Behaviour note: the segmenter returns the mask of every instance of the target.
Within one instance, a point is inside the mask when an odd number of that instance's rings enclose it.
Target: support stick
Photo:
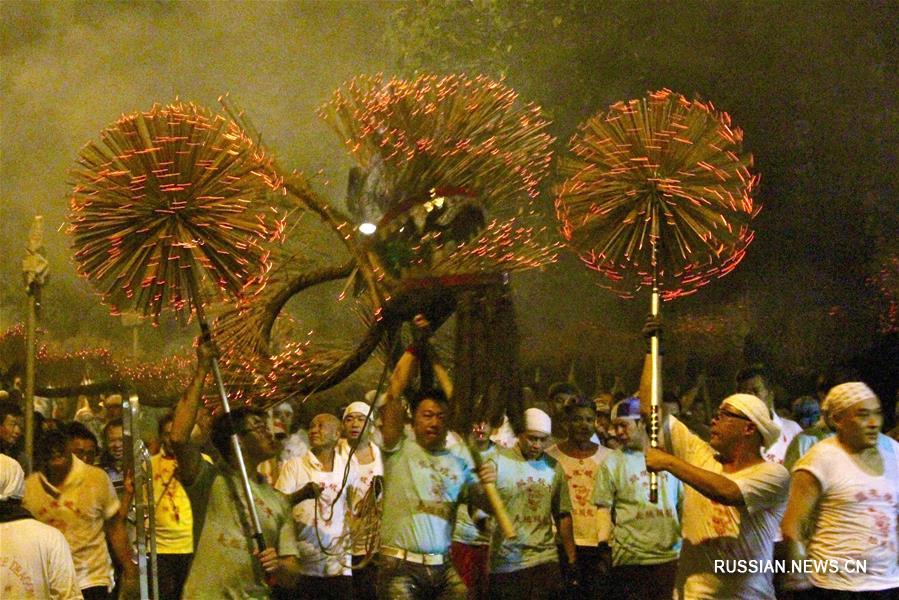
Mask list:
[[[494,483],[482,484],[485,493],[493,511],[494,516],[503,534],[506,539],[514,539],[517,535],[513,524],[503,503],[495,484]],[[479,468],[483,463],[483,459],[479,451],[475,448],[473,444],[465,442],[473,458],[476,467]]]
[[[661,376],[660,363],[660,347],[658,333],[654,333],[650,340],[651,364],[651,386],[650,445],[653,449],[659,447]],[[656,238],[652,237],[652,257],[653,283],[651,299],[651,314],[655,319],[659,314],[659,303],[660,299],[657,279]],[[650,475],[650,502],[658,503],[658,474],[653,471]]]
[[[35,346],[37,307],[40,285],[36,282],[32,282],[28,289],[28,307],[26,333],[26,361],[24,422],[25,436],[25,474],[30,474],[33,469],[34,435],[34,401],[35,379]]]
[[[231,411],[226,390],[223,381],[217,357],[213,356],[211,361],[214,378],[230,433],[230,440],[238,468],[247,502],[250,520],[253,531],[252,535],[259,551],[265,550],[266,546],[251,486],[238,436],[231,418]],[[212,342],[211,331],[206,320],[200,297],[196,288],[196,283],[191,276],[190,281],[196,309],[196,316],[201,330],[203,341]]]

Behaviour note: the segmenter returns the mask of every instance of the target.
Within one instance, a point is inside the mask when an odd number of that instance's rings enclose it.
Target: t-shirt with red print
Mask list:
[[[112,587],[112,563],[107,547],[104,524],[118,512],[120,504],[110,479],[103,470],[85,463],[73,456],[73,462],[69,473],[59,487],[53,486],[39,471],[26,478],[23,505],[37,520],[57,528],[62,532],[71,549],[79,588],[98,587]]]
[[[897,562],[897,513],[899,509],[899,444],[887,436],[880,434],[877,445],[883,464],[883,472],[879,474],[869,472],[853,459],[843,448],[835,436],[815,444],[794,466],[793,472],[807,471],[817,479],[821,488],[814,531],[808,543],[808,558],[821,561],[833,560],[836,568],[808,572],[809,578],[816,587],[849,591],[872,591],[899,588],[899,566]],[[846,569],[846,561],[865,561],[866,571],[860,574],[854,566]]]
[[[665,420],[666,440],[672,453],[679,458],[699,468],[722,475],[733,481],[742,492],[744,506],[725,506],[706,497],[690,486],[685,485],[682,522],[683,544],[677,570],[676,589],[679,598],[757,600],[775,597],[771,572],[716,573],[715,560],[742,560],[762,563],[773,559],[773,547],[788,496],[789,474],[781,464],[762,462],[733,473],[725,473],[712,447],[693,433],[676,418],[670,416]]]
[[[600,445],[594,454],[585,458],[572,457],[565,453],[555,444],[545,452],[558,461],[565,474],[572,506],[572,513],[574,536],[576,545],[594,547],[603,542],[608,542],[611,531],[611,514],[609,508],[596,506],[592,500],[593,489],[600,467],[613,451]]]

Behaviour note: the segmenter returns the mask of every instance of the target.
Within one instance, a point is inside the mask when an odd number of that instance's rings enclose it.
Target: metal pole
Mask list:
[[[133,494],[129,508],[129,516],[134,518],[137,565],[139,574],[139,590],[141,600],[149,600],[148,573],[145,549],[146,545],[146,532],[145,528],[146,502],[142,496],[144,489],[144,475],[140,449],[140,433],[138,429],[139,409],[139,398],[131,392],[123,403],[123,421],[124,439],[126,447],[125,453],[124,466],[126,473],[130,471],[132,479]]]
[[[224,413],[228,422],[231,443],[246,497],[251,524],[253,528],[253,537],[260,552],[264,551],[266,546],[248,474],[238,436],[231,418],[231,411],[226,391],[221,374],[218,359],[213,355],[212,360],[212,369]],[[203,340],[208,342],[212,341],[211,331],[206,321],[201,301],[196,289],[196,284],[191,277],[191,282],[194,287],[193,294],[195,301],[197,319],[200,325]]]
[[[43,218],[39,214],[34,220],[30,229],[25,256],[22,261],[23,273],[26,293],[28,297],[28,306],[26,340],[26,359],[24,420],[25,430],[25,472],[30,473],[33,468],[34,430],[35,351],[36,322],[41,300],[41,289],[48,277],[49,265],[42,253]]]
[[[149,591],[151,600],[159,600],[158,570],[156,536],[155,509],[156,505],[153,484],[153,474],[151,458],[145,445],[141,444],[141,448],[144,468],[144,479],[145,487],[144,496],[146,503],[146,511],[148,518],[148,529],[147,536],[149,540],[149,559],[150,587]]]
[[[651,387],[650,446],[657,449],[659,445],[661,390],[660,347],[658,333],[656,331],[650,339],[651,365]],[[654,235],[651,239],[652,249],[652,276],[651,315],[656,319],[659,314],[659,305],[660,299],[658,285],[657,262],[657,245],[656,238]],[[653,471],[650,475],[650,502],[654,503],[658,502],[658,474]]]

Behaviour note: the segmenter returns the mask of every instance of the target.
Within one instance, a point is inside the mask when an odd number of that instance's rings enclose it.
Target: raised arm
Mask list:
[[[645,448],[645,453],[647,469],[651,471],[667,471],[708,498],[721,504],[729,506],[743,506],[745,502],[741,491],[735,482],[723,475],[694,466],[675,456],[654,448]]]
[[[418,361],[413,349],[406,350],[398,362],[391,376],[385,396],[385,403],[381,410],[382,420],[381,432],[385,448],[393,448],[402,437],[405,423],[405,411],[400,397],[407,386]]]
[[[693,386],[689,389],[679,398],[680,409],[685,412],[689,411],[695,402],[695,401],[701,390],[702,391],[704,399],[708,397],[708,392],[705,377],[705,373],[701,372],[698,376]]]
[[[446,369],[436,356],[436,351],[433,354],[433,361],[432,365],[437,382],[445,395],[448,399],[452,399],[453,385],[449,375]]]
[[[177,403],[174,410],[171,433],[172,448],[178,464],[178,477],[182,484],[189,485],[194,481],[199,471],[200,462],[202,458],[200,448],[191,441],[191,433],[196,422],[197,413],[202,403],[202,394],[205,380],[211,368],[211,361],[214,351],[213,347],[208,343],[204,342],[199,345],[197,352],[198,363],[193,378],[181,399]]]

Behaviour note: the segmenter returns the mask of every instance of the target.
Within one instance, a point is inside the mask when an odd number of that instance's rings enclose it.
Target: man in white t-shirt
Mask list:
[[[83,597],[79,588],[69,546],[65,538],[59,530],[35,520],[31,514],[21,506],[24,493],[24,473],[17,461],[0,453],[0,596],[7,598],[50,598],[62,600],[79,600]]]
[[[784,463],[787,450],[792,440],[802,431],[802,427],[794,421],[779,416],[774,407],[774,394],[771,390],[769,377],[764,366],[760,365],[753,365],[738,372],[736,379],[738,393],[753,395],[763,401],[773,416],[773,420],[780,430],[780,434],[770,446],[762,449],[762,456],[766,461],[780,464]]]
[[[309,430],[310,450],[302,456],[289,459],[283,466],[275,488],[288,495],[293,505],[293,516],[296,523],[301,576],[297,587],[302,598],[337,599],[352,597],[351,562],[351,549],[346,516],[348,508],[347,498],[354,482],[354,474],[345,472],[346,460],[337,455],[335,448],[340,436],[340,421],[332,414],[323,413],[315,416],[310,423]]]
[[[836,436],[817,443],[794,466],[788,507],[782,527],[790,558],[795,561],[810,559],[822,565],[826,560],[830,568],[806,570],[807,581],[800,583],[795,572],[793,583],[796,588],[814,587],[807,593],[810,598],[835,598],[857,593],[867,598],[896,598],[899,594],[897,515],[899,511],[899,444],[879,432],[884,422],[879,398],[862,382],[850,382],[835,386],[828,394],[826,401]],[[864,563],[864,572],[858,567]]]
[[[663,450],[651,448],[645,450],[647,468],[651,471],[667,471],[685,483],[682,526],[683,544],[677,571],[675,593],[678,598],[716,600],[721,598],[753,600],[773,599],[775,595],[771,573],[742,568],[741,565],[758,564],[773,560],[773,546],[785,505],[790,476],[782,465],[765,461],[761,455],[761,448],[770,446],[779,437],[779,430],[768,407],[759,398],[746,394],[735,394],[724,399],[712,420],[708,444],[674,417],[662,417]],[[651,360],[647,354],[641,385],[641,406],[645,420],[651,416]]]
[[[352,579],[354,600],[376,600],[377,568],[371,556],[377,552],[377,536],[370,524],[372,513],[377,505],[381,485],[377,484],[384,472],[380,448],[370,440],[375,429],[373,419],[368,419],[372,407],[368,402],[356,401],[348,405],[343,412],[342,430],[343,436],[335,449],[344,462],[349,457],[356,476],[350,499],[351,503],[347,515],[352,544]]]
[[[571,515],[577,559],[577,572],[567,575],[570,570],[564,548],[559,550],[560,566],[567,579],[574,577],[580,584],[577,593],[596,597],[606,585],[608,571],[611,567],[611,551],[608,543],[611,529],[611,516],[609,508],[596,506],[592,501],[592,493],[596,476],[602,464],[612,451],[590,440],[595,433],[595,408],[593,402],[581,397],[575,397],[563,408],[563,416],[567,421],[567,439],[547,449],[546,454],[556,459],[565,474],[572,507]]]
[[[69,452],[65,435],[56,431],[43,435],[40,445],[35,447],[35,459],[39,470],[33,473],[26,479],[23,506],[39,520],[60,530],[70,546],[80,589],[87,600],[95,598],[108,598],[113,585],[111,576],[112,566],[107,546],[112,549],[123,568],[122,592],[126,597],[136,589],[138,572],[133,561],[122,516],[119,511],[120,503],[110,480],[103,470],[84,463]]]

